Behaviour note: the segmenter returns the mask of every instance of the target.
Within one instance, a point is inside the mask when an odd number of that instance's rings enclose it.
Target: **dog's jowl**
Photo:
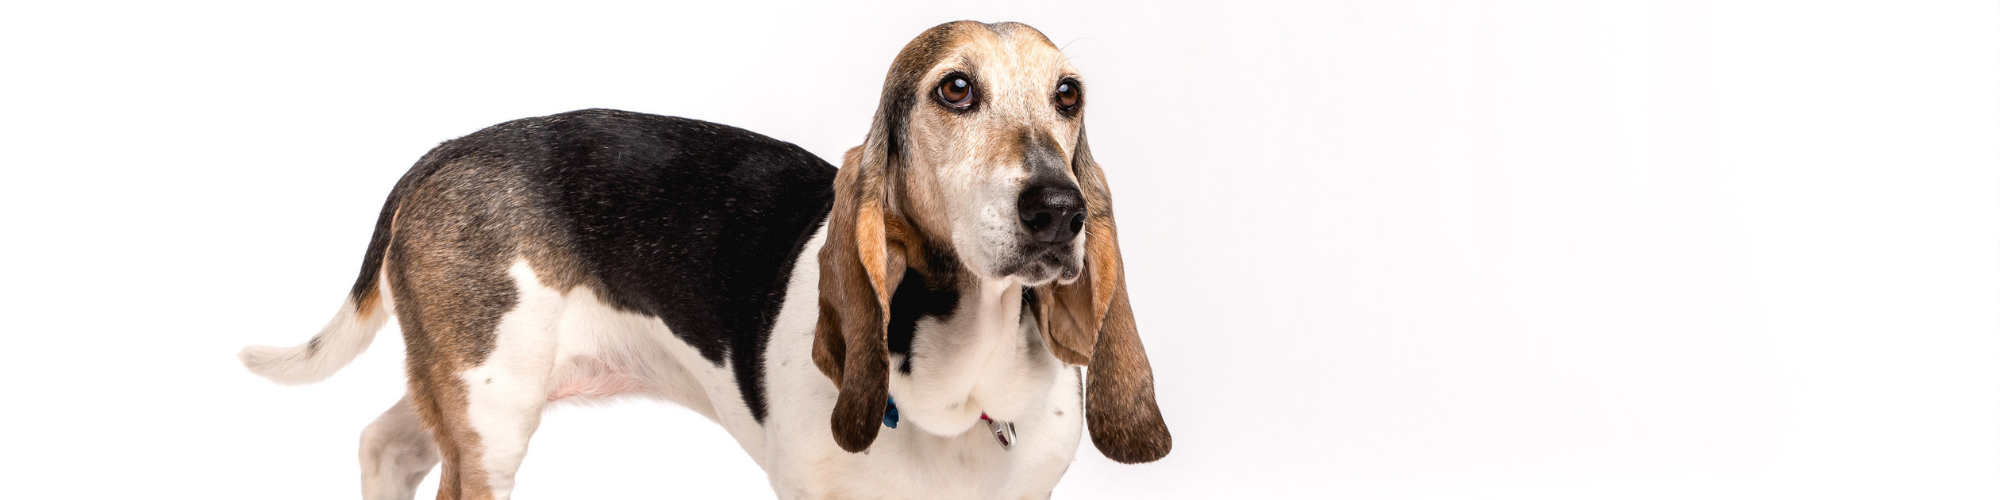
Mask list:
[[[631,396],[672,400],[721,423],[766,472],[781,498],[1044,498],[1066,471],[1087,428],[1096,449],[1120,463],[1151,462],[1168,454],[1172,441],[1154,400],[1151,372],[1131,314],[1105,170],[1091,157],[1082,125],[1089,99],[1084,78],[1042,34],[1023,24],[958,22],[933,27],[908,44],[890,65],[870,132],[838,169],[796,146],[737,128],[693,120],[609,110],[586,110],[503,123],[441,145],[419,160],[389,193],[349,298],[325,329],[298,347],[246,347],[241,360],[255,373],[287,385],[321,381],[355,358],[393,316],[406,341],[408,392],[362,433],[363,497],[409,500],[424,477],[441,464],[439,498],[506,498],[541,414],[551,403]]]

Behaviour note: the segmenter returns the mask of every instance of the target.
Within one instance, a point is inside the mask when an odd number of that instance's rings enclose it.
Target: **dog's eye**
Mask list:
[[[1057,85],[1056,90],[1056,103],[1059,109],[1065,113],[1069,113],[1075,110],[1081,99],[1081,92],[1080,85],[1074,81],[1070,80],[1064,80]]]
[[[946,77],[937,87],[937,96],[948,105],[962,109],[968,107],[973,103],[973,90],[967,77],[955,74]]]

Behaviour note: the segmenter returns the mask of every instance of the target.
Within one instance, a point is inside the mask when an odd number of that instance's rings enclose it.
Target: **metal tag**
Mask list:
[[[992,420],[982,415],[986,422],[989,429],[1002,446],[1004,450],[1009,450],[1016,437],[1015,429],[1012,423],[1005,423]]]

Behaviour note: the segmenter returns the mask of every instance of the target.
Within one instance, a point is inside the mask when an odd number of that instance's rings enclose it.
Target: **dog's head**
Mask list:
[[[1059,360],[1089,367],[1085,413],[1094,443],[1111,459],[1131,463],[1154,461],[1168,453],[1172,442],[1153,398],[1151,373],[1127,301],[1108,185],[1086,145],[1083,120],[1087,98],[1082,77],[1043,34],[1022,24],[960,21],[933,27],[908,44],[890,67],[870,133],[863,145],[849,151],[835,181],[835,201],[821,255],[820,313],[813,360],[841,389],[831,421],[835,440],[851,453],[866,450],[876,437],[886,404],[888,359],[886,336],[890,300],[906,270],[925,268],[942,257],[982,281],[1008,281],[1033,289],[1035,314],[1045,343]]]

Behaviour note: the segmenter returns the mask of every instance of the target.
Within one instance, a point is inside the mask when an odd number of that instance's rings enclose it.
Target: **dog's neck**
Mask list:
[[[974,428],[983,413],[996,420],[1009,420],[1042,401],[1061,366],[1042,343],[1032,315],[1023,314],[1023,285],[1013,280],[986,280],[961,270],[950,281],[910,273],[900,285],[892,306],[891,344],[906,353],[893,357],[889,386],[902,420],[925,432],[946,436],[985,431],[984,427]],[[899,330],[910,335],[906,345],[897,346]],[[949,291],[929,287],[947,285]]]

